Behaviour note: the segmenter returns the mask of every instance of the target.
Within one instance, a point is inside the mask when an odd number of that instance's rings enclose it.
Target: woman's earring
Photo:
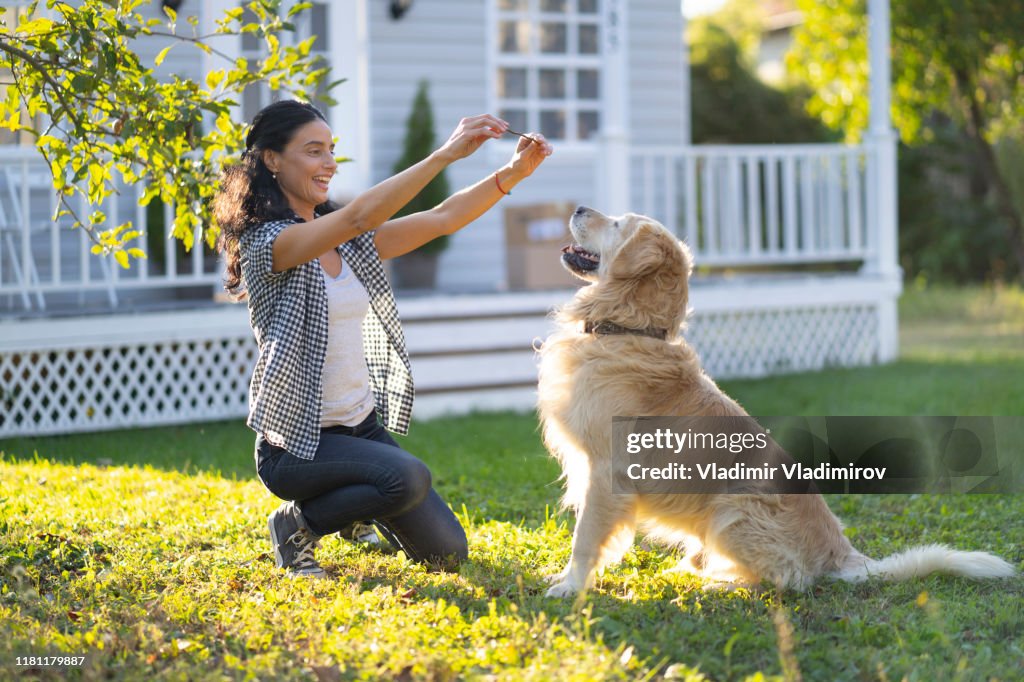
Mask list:
[[[277,178],[277,174],[276,173],[272,173],[272,177],[276,182]]]

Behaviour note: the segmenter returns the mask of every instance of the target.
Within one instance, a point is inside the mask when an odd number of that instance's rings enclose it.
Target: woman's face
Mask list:
[[[334,145],[330,128],[324,121],[317,119],[300,127],[282,152],[267,150],[264,162],[272,173],[276,173],[277,181],[292,209],[305,219],[312,219],[314,207],[327,201],[329,183],[338,166],[333,153]]]

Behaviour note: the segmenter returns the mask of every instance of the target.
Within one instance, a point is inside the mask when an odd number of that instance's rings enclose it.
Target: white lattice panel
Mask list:
[[[877,307],[869,304],[838,306],[714,312],[697,315],[690,321],[685,335],[698,351],[707,372],[715,378],[743,377],[757,377],[775,374],[816,370],[828,367],[865,365],[877,362],[879,342]]]
[[[256,352],[243,305],[156,314],[0,322],[0,438],[239,418],[246,414],[248,383]],[[885,307],[893,303],[899,287],[860,278],[830,280],[704,284],[691,290],[695,313],[685,333],[713,378],[752,377],[840,366],[866,365],[888,358],[880,349],[888,334]],[[551,327],[546,311],[567,299],[571,292],[551,292],[547,295],[518,296],[441,297],[400,301],[420,396],[417,418],[482,409],[522,409],[530,407],[537,364],[531,350],[532,338],[545,338]]]
[[[0,376],[4,390],[0,415],[0,435],[41,434],[219,419],[238,416],[246,412],[248,380],[255,353],[255,345],[248,334],[231,338],[145,343],[0,354]]]

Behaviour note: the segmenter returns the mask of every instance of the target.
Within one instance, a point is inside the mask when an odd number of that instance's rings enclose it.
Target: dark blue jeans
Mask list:
[[[299,458],[257,436],[255,451],[258,475],[268,490],[284,500],[296,500],[311,530],[318,535],[334,533],[355,522],[372,519],[387,539],[412,559],[450,568],[465,559],[468,553],[465,532],[448,506],[433,489],[430,471],[423,462],[400,448],[374,414],[356,427],[332,427],[321,430],[319,445],[313,460]]]

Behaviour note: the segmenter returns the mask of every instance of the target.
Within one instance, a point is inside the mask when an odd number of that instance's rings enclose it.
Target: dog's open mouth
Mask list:
[[[593,271],[597,269],[600,262],[600,256],[583,249],[580,245],[573,243],[562,248],[562,260],[568,267],[574,271],[584,273]]]

